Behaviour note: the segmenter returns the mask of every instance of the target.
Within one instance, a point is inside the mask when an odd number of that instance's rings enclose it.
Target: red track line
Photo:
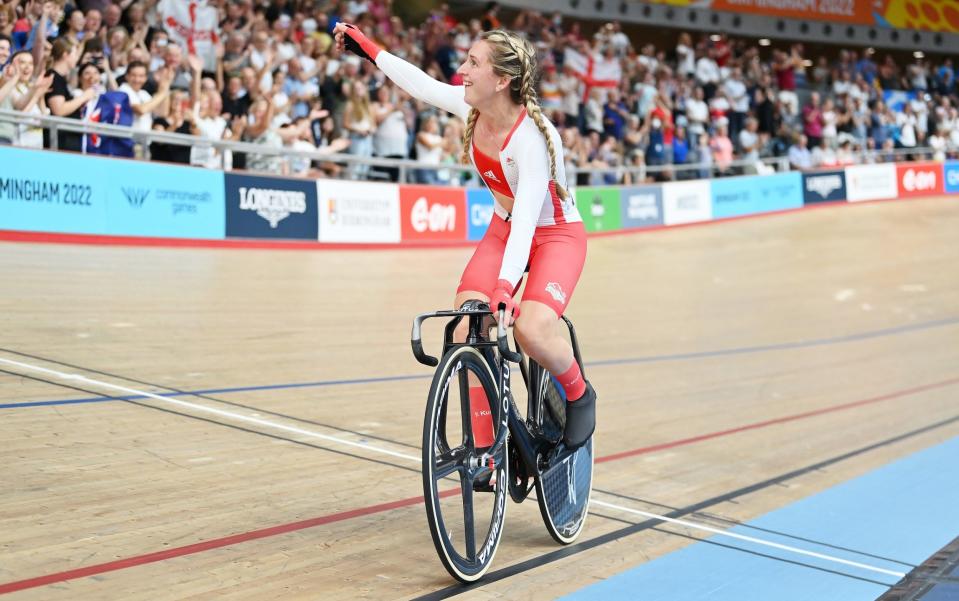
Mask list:
[[[379,513],[411,505],[423,503],[425,497],[419,496],[342,512],[229,536],[147,554],[47,575],[0,585],[0,594],[13,592],[147,564],[232,545],[350,519],[357,517]],[[460,493],[460,488],[442,491],[439,496],[443,498]]]
[[[788,416],[758,422],[730,429],[718,431],[697,436],[621,452],[601,457],[595,459],[595,463],[602,463],[673,448],[738,433],[774,425],[867,405],[959,383],[959,378],[954,378],[943,381],[857,401]]]
[[[361,508],[210,540],[119,560],[12,582],[0,585],[0,594],[4,594],[147,564],[300,530],[423,503],[424,498],[419,496]],[[959,383],[959,377],[903,390],[879,396],[807,412],[758,422],[735,428],[708,433],[698,436],[636,449],[596,458],[595,463],[603,463],[686,445],[774,425],[844,410],[902,397]],[[460,488],[455,488],[440,493],[441,498],[459,494]]]

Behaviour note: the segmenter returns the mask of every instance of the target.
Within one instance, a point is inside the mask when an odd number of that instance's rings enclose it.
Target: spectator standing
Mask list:
[[[607,102],[604,108],[603,125],[604,123],[604,132],[607,136],[611,136],[621,141],[623,137],[626,120],[630,115],[626,103],[621,100],[618,89],[611,89],[607,95]]]
[[[16,82],[9,99],[13,109],[28,115],[40,116],[46,113],[43,104],[44,96],[51,86],[53,79],[52,75],[46,75],[33,80],[33,76],[35,71],[33,54],[25,50],[17,53],[10,59],[10,66],[14,69],[13,74]],[[25,122],[18,125],[14,142],[18,146],[30,148],[43,148],[43,127]]]
[[[248,119],[240,119],[236,129],[243,140],[269,148],[277,149],[282,147],[282,140],[274,125],[275,110],[270,95],[264,95],[252,103]],[[268,173],[278,173],[282,172],[283,160],[279,155],[271,154],[248,153],[246,159],[247,169]]]
[[[343,127],[348,133],[350,144],[349,153],[356,156],[365,157],[371,157],[373,153],[373,144],[372,137],[376,130],[376,123],[371,110],[368,87],[362,80],[356,80],[349,84],[349,96],[343,112]],[[369,171],[369,164],[355,164],[352,170],[353,177],[364,178]]]
[[[721,123],[716,126],[715,131],[709,142],[709,146],[712,153],[712,161],[716,169],[717,175],[722,176],[731,174],[731,166],[734,156],[734,151],[732,142],[728,136],[728,129],[726,123]]]
[[[825,142],[827,147],[834,149],[838,147],[838,130],[839,114],[832,99],[827,97],[822,106],[821,113],[821,137]]]
[[[796,75],[797,61],[801,60],[794,54],[790,54],[780,50],[775,50],[772,68],[776,78],[777,86],[779,90],[779,98],[785,108],[788,110],[789,114],[794,116],[799,113],[799,101],[796,92]]]
[[[396,90],[389,84],[384,83],[376,90],[376,99],[372,104],[372,112],[376,125],[376,131],[373,138],[373,152],[375,156],[384,158],[399,159],[407,159],[410,133],[407,123],[407,116],[400,103],[396,102]],[[399,169],[395,167],[379,168],[384,171],[390,180],[396,182],[399,178]]]
[[[80,47],[63,38],[54,42],[51,52],[52,66],[45,75],[52,76],[51,85],[45,96],[45,102],[52,116],[78,119],[82,118],[82,109],[98,93],[90,86],[75,98],[69,87],[67,78],[75,67],[80,55]],[[60,131],[57,137],[57,149],[77,152],[81,150],[81,134],[72,132]],[[51,148],[50,130],[44,129],[44,148]]]
[[[812,92],[809,103],[804,107],[802,112],[803,118],[803,131],[807,138],[810,146],[813,148],[819,147],[823,136],[823,121],[820,96],[818,92]]]
[[[704,92],[704,98],[707,102],[711,100],[717,89],[721,80],[721,74],[720,69],[715,59],[716,51],[713,47],[710,47],[705,55],[699,58],[696,64],[696,81],[702,88]]]
[[[444,148],[444,140],[440,134],[439,121],[435,115],[430,114],[422,123],[420,132],[416,135],[416,145],[417,161],[431,165],[437,165],[441,164]],[[421,184],[438,184],[437,172],[435,169],[419,169],[416,174],[417,182]]]
[[[700,86],[695,86],[692,99],[687,99],[686,104],[687,132],[689,136],[691,146],[696,149],[699,145],[699,138],[705,135],[710,117],[709,107],[705,101],[703,88]]]
[[[118,89],[128,95],[134,115],[133,129],[139,131],[151,131],[153,124],[153,112],[161,108],[168,99],[172,80],[172,73],[169,69],[163,68],[156,73],[158,88],[156,95],[152,95],[144,89],[147,79],[147,66],[141,62],[135,62],[128,65],[125,81]]]
[[[18,81],[18,73],[16,67],[12,64],[8,64],[4,67],[0,68],[0,110],[12,111],[14,109],[12,96]],[[16,133],[16,124],[0,119],[0,146],[14,144]]]
[[[675,49],[678,63],[678,72],[685,80],[694,77],[696,72],[696,63],[695,52],[690,34],[686,32],[680,34],[677,45]]]
[[[751,117],[746,120],[744,128],[738,134],[738,142],[741,153],[741,158],[752,163],[744,169],[744,173],[755,173],[756,169],[752,166],[760,160],[760,149],[764,146],[764,141],[758,131],[758,121]]]
[[[741,68],[737,66],[732,68],[729,77],[723,84],[723,90],[730,105],[730,110],[728,115],[729,121],[729,129],[730,135],[733,139],[737,139],[742,128],[750,108],[749,95],[747,87],[743,80]]]

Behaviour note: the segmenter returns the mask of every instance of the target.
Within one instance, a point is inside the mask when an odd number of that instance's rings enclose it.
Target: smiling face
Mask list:
[[[478,108],[487,104],[498,94],[508,90],[510,78],[496,74],[493,69],[491,48],[485,40],[479,40],[471,47],[466,60],[456,72],[462,77],[465,90],[465,101],[471,106]]]
[[[16,55],[13,61],[15,67],[20,81],[24,83],[28,83],[33,74],[34,68],[34,59],[32,54],[24,52]]]
[[[94,65],[86,65],[79,75],[81,89],[87,89],[94,86],[100,82],[100,72]]]

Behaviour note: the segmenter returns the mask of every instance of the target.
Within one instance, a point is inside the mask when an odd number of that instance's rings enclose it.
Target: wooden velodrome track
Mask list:
[[[408,339],[414,314],[447,306],[470,248],[383,251],[199,249],[4,243],[0,245],[0,360],[0,591],[15,599],[383,599],[466,595],[471,598],[552,599],[689,544],[707,535],[595,504],[581,542],[563,551],[547,536],[534,501],[509,505],[504,538],[487,579],[468,590],[453,584],[438,561],[426,527],[419,468],[422,415],[430,371],[412,360]],[[600,401],[593,500],[728,527],[829,487],[959,434],[959,200],[939,198],[824,208],[639,234],[592,238],[585,273],[570,309]],[[436,325],[426,333],[429,348],[436,350],[441,330]]]

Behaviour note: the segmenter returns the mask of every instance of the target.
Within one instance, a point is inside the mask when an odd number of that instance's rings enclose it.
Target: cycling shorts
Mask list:
[[[583,222],[578,222],[536,227],[531,245],[526,283],[521,300],[534,300],[550,306],[559,317],[564,313],[584,267],[586,252],[586,236]],[[457,292],[478,291],[490,298],[497,283],[505,249],[512,225],[495,213],[489,227],[464,270]]]

